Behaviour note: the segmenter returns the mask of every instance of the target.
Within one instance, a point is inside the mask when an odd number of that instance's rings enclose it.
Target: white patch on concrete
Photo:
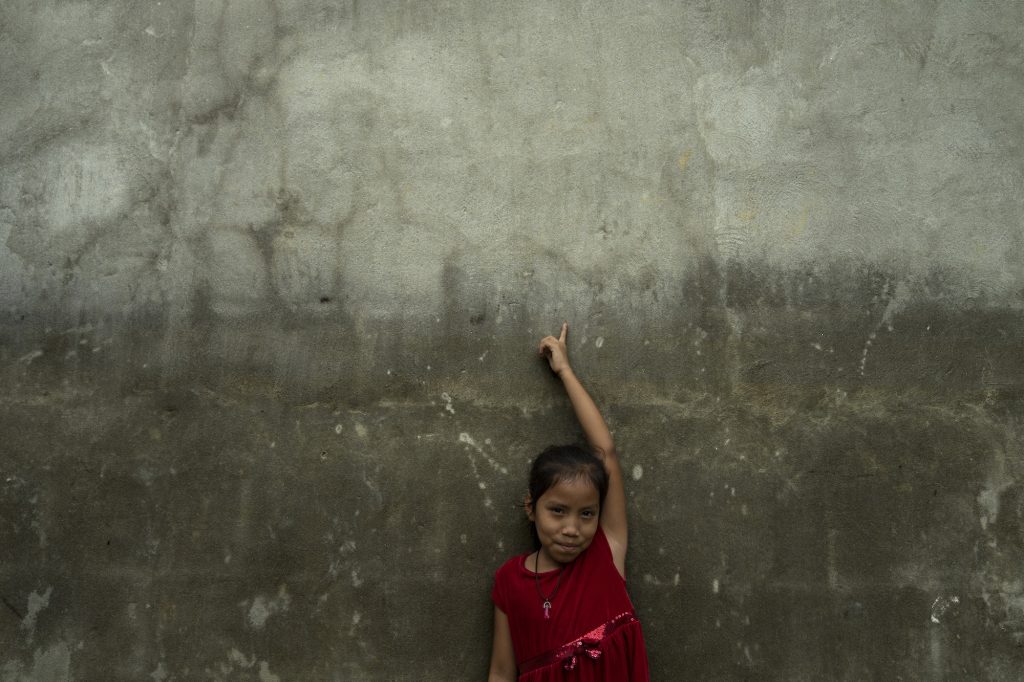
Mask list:
[[[343,432],[343,425],[339,423],[339,424],[335,425],[334,430],[335,433],[339,435]]]
[[[715,578],[712,582],[712,588],[713,594],[719,594],[720,590],[720,584],[719,579]]]
[[[483,447],[479,445],[471,435],[465,432],[459,433],[459,442],[463,443],[471,447],[484,457],[495,471],[499,472],[504,475],[508,474],[507,468],[484,451]],[[484,442],[489,442],[489,440]]]
[[[932,605],[930,619],[934,623],[940,623],[940,620],[951,607],[960,603],[959,597],[955,595],[950,597],[940,597],[936,598]]]
[[[362,614],[358,611],[354,611],[351,620],[351,624],[348,630],[348,635],[351,637],[355,637],[357,634],[357,630],[362,620]]]
[[[157,478],[157,472],[147,466],[142,466],[136,472],[136,479],[143,483],[145,486],[150,487],[155,479]]]
[[[164,665],[163,661],[158,663],[157,668],[152,672],[148,675],[156,682],[164,682],[168,677],[168,673]]]
[[[265,598],[261,596],[257,596],[254,600],[249,610],[248,616],[249,624],[254,628],[259,629],[263,627],[271,615],[271,611]]]
[[[644,471],[641,465],[638,464],[633,466],[632,471],[632,476],[635,481],[639,481],[643,476]]]
[[[21,629],[28,631],[28,640],[30,644],[33,638],[38,614],[48,607],[53,588],[51,586],[41,595],[35,592],[30,593],[27,602],[27,611],[21,623]]]
[[[879,322],[869,334],[862,351],[862,356],[860,361],[859,370],[861,377],[865,374],[869,351],[877,337],[877,332],[884,326],[889,332],[893,332],[893,320],[908,304],[912,295],[907,284],[903,282],[898,282],[894,291],[890,291],[890,282],[886,280],[881,293],[881,298],[887,301],[887,305]]]
[[[604,344],[604,338],[603,336],[599,336],[595,341],[595,347],[597,348],[601,348]]]
[[[353,587],[360,588],[365,582],[360,578],[357,570],[353,569],[351,572],[351,578]]]
[[[507,470],[499,465],[496,461],[489,457],[468,433],[462,432],[459,437],[459,442],[466,444],[473,448],[488,460],[493,467],[507,474]],[[474,457],[472,453],[467,452],[473,475],[477,480],[479,489],[486,490],[486,483],[481,477]],[[486,509],[493,507],[493,502],[489,496],[485,493],[483,502]]]
[[[255,655],[248,659],[236,648],[232,648],[228,653],[228,660],[234,665],[246,669],[253,667],[255,665],[256,659]]]
[[[18,362],[22,364],[29,365],[33,361],[39,357],[43,356],[43,351],[38,349],[24,355],[18,359]]]
[[[357,422],[355,425],[355,429],[358,436],[362,439],[367,438],[368,434],[368,429],[362,424]]]
[[[269,599],[261,595],[254,598],[248,610],[248,623],[254,629],[262,629],[270,617],[279,612],[283,612],[287,611],[290,605],[290,596],[287,592],[286,587],[282,585],[276,597]]]
[[[441,398],[445,403],[445,410],[450,413],[454,415],[456,413],[454,408],[452,404],[453,400],[451,396],[446,392],[441,392]],[[460,438],[461,441],[461,435]]]
[[[910,287],[903,281],[897,282],[897,284],[891,296],[883,313],[881,324],[887,327],[888,331],[893,331],[893,319],[906,308],[911,299],[911,294]]]
[[[988,525],[995,523],[998,517],[1000,509],[1000,495],[1011,483],[1003,483],[1005,484],[989,487],[984,489],[977,495],[977,501],[982,513],[980,517],[980,522],[983,529],[987,529]]]
[[[40,197],[39,213],[46,216],[45,225],[47,233],[39,237],[36,248],[41,250],[49,248],[59,252],[53,254],[53,258],[61,257],[75,241],[67,238],[83,225],[105,223],[113,220],[130,205],[133,175],[130,165],[124,161],[122,148],[114,143],[107,145],[86,145],[78,144],[52,145],[49,150],[36,159],[32,167],[25,167],[5,178],[12,190],[33,194],[34,177],[48,178],[47,189]]]
[[[870,349],[876,336],[875,332],[872,332],[866,341],[862,351],[862,356],[859,365],[859,373],[861,377],[865,375],[866,366]]]
[[[270,671],[269,664],[267,661],[261,661],[258,675],[260,682],[280,682],[280,677]]]
[[[33,654],[33,662],[31,670],[26,670],[21,661],[15,660],[8,662],[0,668],[0,678],[5,682],[41,681],[54,682],[71,682],[71,649],[66,643],[60,642],[45,649],[37,648]]]

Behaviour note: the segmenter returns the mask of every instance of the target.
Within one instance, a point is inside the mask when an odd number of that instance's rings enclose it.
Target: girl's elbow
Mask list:
[[[516,682],[517,675],[515,670],[501,669],[492,665],[488,677],[488,682]]]

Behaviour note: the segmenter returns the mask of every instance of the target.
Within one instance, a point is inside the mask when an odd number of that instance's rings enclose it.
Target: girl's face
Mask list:
[[[538,564],[539,570],[548,570],[573,561],[589,546],[598,528],[600,512],[600,496],[594,485],[584,477],[559,481],[527,506],[528,518],[534,523],[541,545]]]

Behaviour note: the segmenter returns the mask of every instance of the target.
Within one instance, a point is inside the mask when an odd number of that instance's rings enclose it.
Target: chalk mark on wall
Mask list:
[[[859,375],[864,378],[866,369],[869,351],[877,337],[878,332],[884,327],[892,333],[894,318],[906,307],[911,295],[910,289],[906,282],[902,281],[898,282],[893,290],[891,290],[891,281],[887,279],[882,288],[880,299],[886,302],[886,306],[879,321],[869,334],[863,348],[859,368]]]
[[[933,603],[931,609],[930,621],[934,623],[940,623],[940,620],[950,608],[958,604],[961,600],[955,595],[950,597],[937,597]]]

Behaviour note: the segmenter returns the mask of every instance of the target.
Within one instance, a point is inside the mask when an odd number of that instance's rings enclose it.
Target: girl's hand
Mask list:
[[[549,336],[544,337],[540,342],[538,348],[538,354],[547,360],[552,371],[559,375],[567,370],[571,370],[568,358],[566,343],[566,339],[568,327],[568,323],[564,322],[561,328],[559,337]]]

